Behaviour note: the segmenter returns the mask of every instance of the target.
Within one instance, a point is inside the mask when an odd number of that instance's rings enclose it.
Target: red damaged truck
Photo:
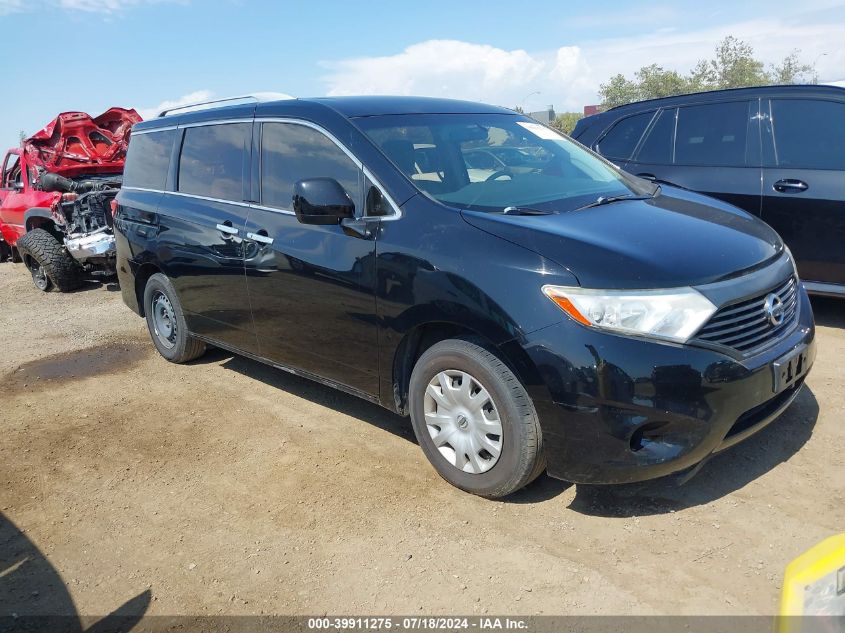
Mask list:
[[[3,161],[0,188],[0,259],[10,256],[15,261],[24,261],[38,289],[67,291],[78,287],[87,273],[114,273],[115,251],[111,202],[119,191],[131,126],[142,119],[133,109],[113,108],[94,118],[82,112],[62,113],[39,132],[23,141],[22,146],[8,151]]]

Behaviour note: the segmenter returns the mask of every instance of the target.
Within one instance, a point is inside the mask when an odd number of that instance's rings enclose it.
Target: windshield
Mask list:
[[[565,211],[579,208],[600,198],[651,195],[655,187],[626,174],[559,133],[523,116],[502,114],[408,114],[358,118],[356,122],[367,135],[422,192],[439,201],[457,208],[500,212],[508,206],[553,211]]]

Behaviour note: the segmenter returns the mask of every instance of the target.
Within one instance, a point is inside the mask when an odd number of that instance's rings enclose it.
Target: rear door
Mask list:
[[[661,180],[726,201],[756,215],[760,214],[761,188],[759,99],[698,104],[662,109],[651,122],[632,159],[625,164],[626,171],[645,178]]]
[[[247,294],[244,270],[244,232],[248,210],[252,120],[239,120],[214,123],[191,124],[179,130],[175,161],[175,185],[162,198],[159,205],[159,255],[179,295],[190,331],[247,352],[257,352],[257,347]]]
[[[795,257],[800,277],[806,281],[845,285],[845,102],[824,99],[776,98],[764,103],[764,165],[762,218],[781,235]]]

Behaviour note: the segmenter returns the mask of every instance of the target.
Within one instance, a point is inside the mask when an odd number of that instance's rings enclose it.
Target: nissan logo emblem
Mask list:
[[[770,293],[765,299],[764,310],[766,317],[772,326],[777,326],[783,323],[785,315],[785,307],[782,301],[778,295],[774,293]]]

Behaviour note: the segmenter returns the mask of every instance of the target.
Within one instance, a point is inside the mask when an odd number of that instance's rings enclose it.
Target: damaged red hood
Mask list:
[[[90,174],[109,174],[122,172],[132,124],[142,121],[136,110],[113,107],[95,118],[83,112],[67,112],[59,115],[41,130],[23,142],[23,150],[32,164],[43,166],[47,171],[69,177]]]

